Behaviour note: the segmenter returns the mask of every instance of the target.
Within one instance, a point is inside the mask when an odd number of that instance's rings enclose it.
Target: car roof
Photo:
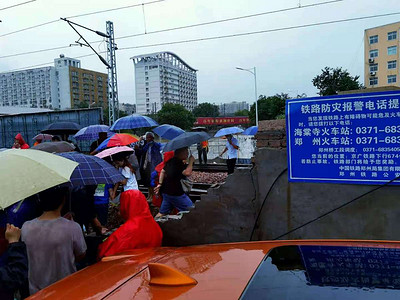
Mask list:
[[[288,245],[323,245],[391,248],[400,248],[400,242],[380,241],[318,240],[292,240],[290,241],[272,241],[233,243],[174,248],[140,249],[105,258],[100,262],[84,269],[52,285],[30,297],[29,299],[105,299],[109,300],[120,299],[174,299],[178,298],[197,299],[238,299],[265,255],[273,248]],[[187,286],[158,286],[149,284],[150,276],[147,264],[156,262],[167,265],[195,279],[199,284]]]

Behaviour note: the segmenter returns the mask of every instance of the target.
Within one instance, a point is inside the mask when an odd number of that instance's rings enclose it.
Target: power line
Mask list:
[[[153,31],[123,36],[115,38],[115,40],[119,40],[124,39],[141,36],[171,31],[197,27],[202,26],[215,24],[232,21],[260,16],[277,13],[289,11],[298,9],[307,8],[313,7],[326,4],[330,4],[345,1],[343,0],[331,0],[333,1],[322,2],[303,6],[299,7],[298,6],[282,9],[253,14],[242,16],[224,19],[206,22],[188,25],[176,27]],[[59,47],[51,48],[31,51],[20,53],[12,54],[4,56],[0,56],[0,58],[6,58],[37,53],[49,51],[69,48],[71,46],[61,46]],[[93,41],[90,43],[97,43],[102,42],[99,40],[97,41]]]
[[[145,45],[128,47],[119,48],[119,50],[123,50],[143,48],[170,45],[186,43],[197,42],[211,40],[244,36],[282,31],[311,27],[347,22],[374,18],[398,15],[400,14],[400,12],[394,12],[396,13],[391,13],[376,15],[360,17],[344,19],[329,21],[300,25],[279,28],[264,30],[249,32],[218,36],[201,38],[185,40],[169,42],[153,44],[149,44]]]
[[[85,16],[113,11],[130,8],[145,5],[166,1],[167,0],[157,0],[153,1],[144,3],[126,6],[103,10],[76,15],[68,17],[66,18],[69,19],[76,18],[80,17]],[[58,20],[60,19],[57,19],[50,21],[31,26],[14,31],[10,32],[0,35],[0,38],[21,32],[40,27],[60,21]]]
[[[153,4],[161,2],[163,2],[166,0],[154,0],[156,1],[152,1],[144,3],[137,4],[131,5],[115,8],[103,10],[87,13],[66,17],[66,19],[79,18],[77,17],[87,16],[95,14],[103,13],[113,11],[130,8],[147,5]]]
[[[305,28],[338,23],[369,19],[374,18],[391,16],[400,14],[400,12],[393,12],[395,13],[390,13],[375,15],[359,17],[344,19],[329,21],[300,25],[278,28],[265,30],[234,34],[218,36],[193,39],[177,41],[161,43],[144,45],[119,48],[118,47],[118,51],[141,48],[161,46],[178,44],[196,42],[236,37],[251,35],[274,32],[290,30],[295,29]],[[18,69],[16,70],[24,69],[37,66],[41,66],[49,63],[42,64]],[[92,56],[92,54],[86,55],[74,58],[79,58],[83,57]]]
[[[23,5],[33,2],[37,1],[35,0],[32,0],[28,1],[20,3],[6,7],[2,8],[0,8],[0,12],[2,10],[4,10],[12,8]]]

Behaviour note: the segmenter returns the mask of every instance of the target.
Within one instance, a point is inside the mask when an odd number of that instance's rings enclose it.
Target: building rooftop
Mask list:
[[[195,72],[198,71],[190,66],[182,59],[176,54],[172,52],[166,51],[162,51],[164,52],[158,52],[149,54],[145,54],[136,56],[129,58],[135,60],[135,59],[154,58],[158,58],[163,55],[168,54],[172,56],[178,60],[184,65],[191,70]]]
[[[14,115],[19,114],[36,113],[40,113],[54,111],[50,109],[38,108],[19,107],[5,106],[0,106],[0,116],[3,115]]]

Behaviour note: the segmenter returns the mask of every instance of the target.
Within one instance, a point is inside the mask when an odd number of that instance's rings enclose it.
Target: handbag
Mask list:
[[[183,191],[187,194],[191,192],[193,186],[193,182],[191,180],[187,179],[181,179],[180,181],[182,186]]]

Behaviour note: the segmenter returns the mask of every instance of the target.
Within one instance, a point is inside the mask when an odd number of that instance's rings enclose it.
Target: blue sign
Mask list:
[[[384,288],[400,289],[400,248],[357,247],[337,246],[299,246],[302,259],[306,272],[307,282],[312,285],[325,286],[334,286]]]
[[[286,121],[289,181],[329,182],[355,184],[384,184],[400,175],[400,92],[386,92],[384,93],[370,93],[288,100],[286,104]],[[393,184],[400,184],[397,179]]]

